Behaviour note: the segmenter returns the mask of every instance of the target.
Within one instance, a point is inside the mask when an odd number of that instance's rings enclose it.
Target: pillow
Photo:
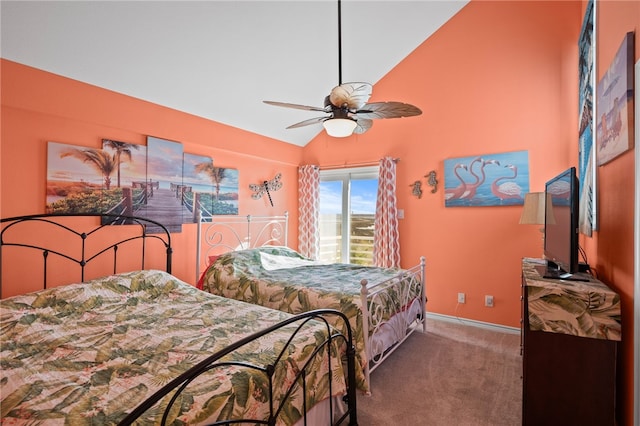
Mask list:
[[[304,266],[312,266],[325,264],[322,262],[309,259],[302,257],[297,257],[285,256],[260,252],[260,258],[262,266],[265,270],[270,271],[293,268]]]
[[[207,267],[203,273],[201,275],[198,281],[196,286],[199,290],[203,290],[204,281],[206,273],[208,269],[212,264],[216,262],[216,260],[222,255],[211,255],[208,257],[209,261]]]

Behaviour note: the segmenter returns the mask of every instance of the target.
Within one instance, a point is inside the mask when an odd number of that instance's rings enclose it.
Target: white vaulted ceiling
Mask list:
[[[323,129],[318,125],[286,130],[287,125],[317,116],[318,113],[265,105],[261,100],[273,100],[322,107],[324,98],[338,82],[338,8],[336,0],[264,1],[2,1],[0,5],[1,23],[1,54],[3,58],[138,98],[303,147]],[[388,1],[342,0],[342,81],[365,81],[373,85],[387,73],[465,5],[468,1]]]

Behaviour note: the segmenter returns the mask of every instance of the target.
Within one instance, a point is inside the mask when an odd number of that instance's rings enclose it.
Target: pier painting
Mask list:
[[[182,223],[194,223],[199,214],[210,214],[217,210],[222,212],[212,214],[238,214],[238,175],[235,169],[214,168],[210,157],[182,153],[182,144],[149,136],[147,146],[107,139],[103,139],[102,149],[85,147],[55,142],[48,143],[46,212],[51,213],[105,213],[142,216],[155,220],[165,225],[172,232],[181,232]],[[217,179],[212,180],[211,170]],[[157,231],[149,228],[149,232]]]

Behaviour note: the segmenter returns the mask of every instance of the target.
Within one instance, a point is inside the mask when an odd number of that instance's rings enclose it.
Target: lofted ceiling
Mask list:
[[[1,54],[3,58],[202,117],[288,143],[304,146],[322,130],[321,124],[286,130],[288,125],[321,115],[315,112],[269,106],[261,100],[271,100],[322,107],[324,98],[338,82],[338,5],[337,0],[259,1],[13,1],[2,0],[0,4],[1,28]],[[456,0],[371,1],[367,0],[342,0],[342,82],[363,81],[374,84],[374,101],[403,99],[375,99],[375,83],[379,80],[465,5],[468,1]]]

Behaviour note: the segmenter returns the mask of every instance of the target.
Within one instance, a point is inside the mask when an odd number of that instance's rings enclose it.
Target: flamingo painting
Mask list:
[[[450,189],[445,189],[445,200],[458,199],[465,195],[467,191],[466,184],[462,177],[458,173],[458,169],[468,170],[467,166],[463,164],[456,164],[453,169],[453,172],[460,182],[460,183],[457,187]]]
[[[493,194],[501,200],[510,199],[522,199],[522,188],[516,182],[510,181],[502,183],[498,183],[504,180],[514,179],[517,177],[518,171],[517,167],[514,165],[508,164],[503,167],[513,170],[513,175],[499,177],[492,182],[491,190]]]
[[[475,197],[478,189],[485,181],[486,177],[484,169],[486,165],[491,164],[495,164],[499,166],[500,162],[496,160],[485,160],[480,157],[478,157],[472,161],[469,166],[469,172],[475,177],[475,182],[469,183],[466,184],[467,191],[459,198],[463,199],[470,200]],[[473,165],[478,162],[480,163],[480,177],[473,171]]]
[[[475,182],[466,183],[466,189],[464,193],[458,198],[463,199],[469,199],[474,197],[478,186],[482,184],[478,175],[474,172],[473,168],[476,163],[480,163],[482,168],[483,159],[481,157],[477,157],[471,161],[467,167],[468,172],[475,178]]]
[[[452,158],[444,160],[445,202],[445,207],[472,207],[518,205],[522,205],[524,201],[524,194],[529,192],[529,164],[527,150],[511,152]]]

